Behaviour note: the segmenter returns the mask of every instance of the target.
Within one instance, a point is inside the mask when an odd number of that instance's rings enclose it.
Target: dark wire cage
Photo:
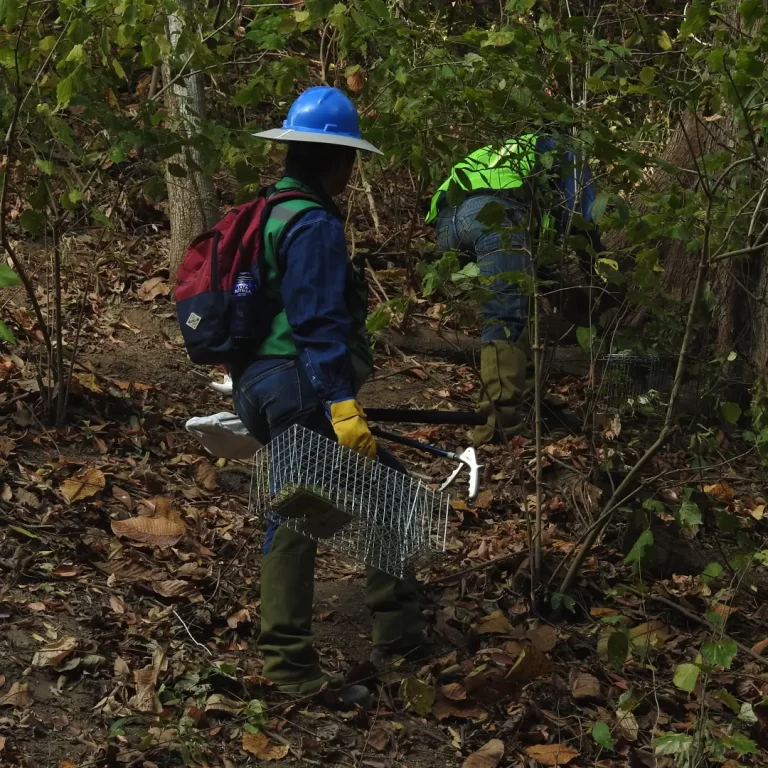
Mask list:
[[[597,359],[598,378],[595,402],[600,410],[618,410],[629,407],[653,409],[667,407],[671,396],[678,364],[676,357],[611,353]],[[697,412],[704,416],[712,415],[716,409],[719,391],[723,391],[719,385],[706,376],[699,365],[694,362],[684,370],[678,403],[678,412]]]

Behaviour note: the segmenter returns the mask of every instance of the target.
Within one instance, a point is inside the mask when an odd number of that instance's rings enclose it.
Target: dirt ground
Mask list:
[[[574,621],[555,623],[531,606],[526,511],[532,510],[534,447],[528,438],[481,449],[483,490],[475,505],[467,505],[465,478],[456,487],[445,556],[421,570],[435,654],[420,665],[397,664],[378,673],[368,664],[370,626],[361,567],[321,549],[317,568],[314,627],[317,647],[327,668],[368,684],[377,699],[373,713],[338,713],[305,698],[278,694],[262,677],[258,652],[259,576],[263,523],[250,507],[251,471],[246,464],[211,458],[183,429],[187,417],[231,409],[231,401],[205,387],[212,371],[191,365],[183,352],[170,303],[129,299],[98,315],[83,339],[67,428],[45,426],[32,403],[35,379],[21,359],[7,357],[1,370],[0,473],[0,764],[32,768],[156,768],[179,765],[228,768],[242,763],[383,768],[484,768],[492,763],[464,762],[479,749],[503,750],[505,766],[532,766],[535,749],[563,748],[572,766],[673,768],[670,760],[653,755],[651,735],[662,726],[693,730],[700,702],[687,700],[671,687],[672,672],[703,628],[616,585],[633,578],[616,537],[605,540],[585,564]],[[470,408],[478,381],[472,365],[453,359],[438,334],[422,327],[418,336],[431,338],[432,354],[414,353],[388,336],[379,343],[378,369],[360,394],[364,406]],[[544,477],[546,550],[553,559],[572,548],[574,533],[592,520],[611,484],[595,485],[590,442],[582,434],[547,439]],[[714,589],[697,580],[702,564],[718,556],[710,543],[698,560],[683,555],[698,543],[677,538],[663,573],[665,595],[703,617]],[[615,620],[655,638],[653,666],[640,656],[623,666],[608,663],[599,643]],[[750,648],[765,632],[766,613],[754,603],[765,587],[752,583],[729,622],[737,638]],[[414,475],[436,485],[450,473],[452,463],[390,445]],[[453,449],[468,444],[468,429],[390,425]],[[739,675],[721,672],[717,683],[744,698],[768,694],[761,667],[747,666],[743,672],[757,683],[750,694]],[[600,751],[588,731],[595,722],[611,722],[617,751]],[[631,690],[637,698],[632,729],[617,723],[617,708]],[[686,471],[682,453],[664,457],[666,472]],[[156,522],[139,537],[120,533],[147,518]],[[727,723],[727,707],[712,701],[715,721]],[[746,510],[760,508],[759,488],[754,487]],[[576,388],[565,378],[554,388],[570,395]],[[589,695],[575,694],[581,684],[591,686]]]

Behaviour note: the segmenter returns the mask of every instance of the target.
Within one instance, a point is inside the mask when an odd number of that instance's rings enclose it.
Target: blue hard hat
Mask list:
[[[304,91],[293,103],[281,128],[268,130],[256,134],[254,136],[286,142],[297,141],[345,146],[382,154],[377,148],[362,138],[357,111],[351,100],[339,89],[327,86],[317,86]]]

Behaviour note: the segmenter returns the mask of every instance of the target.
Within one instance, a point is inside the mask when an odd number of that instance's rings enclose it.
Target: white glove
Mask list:
[[[231,376],[226,375],[220,384],[212,381],[208,383],[209,388],[213,389],[213,390],[225,395],[231,395],[233,391],[233,384]]]
[[[264,446],[249,433],[245,426],[235,414],[222,412],[211,416],[201,417],[193,417],[187,421],[185,427],[203,446],[207,451],[216,456],[229,459],[250,459],[256,451]]]

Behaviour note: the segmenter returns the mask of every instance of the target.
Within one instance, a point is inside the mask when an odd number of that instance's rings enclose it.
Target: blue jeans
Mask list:
[[[528,297],[515,285],[503,278],[493,279],[506,272],[531,272],[531,243],[526,224],[529,208],[516,200],[490,195],[478,194],[467,199],[458,207],[445,206],[439,213],[436,224],[438,246],[443,251],[459,251],[478,264],[481,276],[492,279],[489,288],[494,296],[482,304],[482,343],[499,340],[517,341],[526,327],[528,316]],[[477,216],[484,206],[493,202],[501,203],[508,210],[505,226],[511,228],[503,233],[494,231],[477,221]]]

